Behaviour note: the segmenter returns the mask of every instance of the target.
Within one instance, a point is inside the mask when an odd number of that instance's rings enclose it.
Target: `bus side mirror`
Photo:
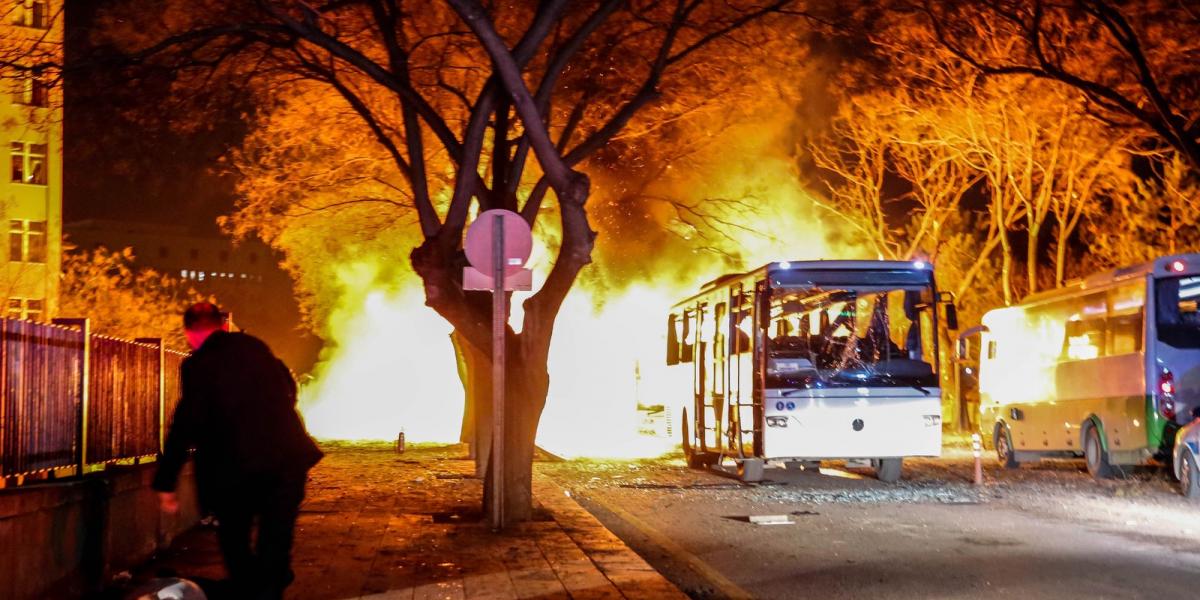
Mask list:
[[[937,301],[945,306],[945,318],[947,329],[953,331],[958,329],[958,317],[954,294],[950,292],[939,292],[937,295]]]

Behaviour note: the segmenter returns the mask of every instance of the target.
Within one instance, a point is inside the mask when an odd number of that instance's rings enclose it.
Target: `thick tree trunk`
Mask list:
[[[450,276],[453,270],[460,270],[455,253],[441,251],[431,239],[413,252],[413,265],[425,284],[427,304],[456,326],[456,335],[462,336],[460,347],[465,358],[467,387],[473,407],[477,474],[485,479],[485,509],[489,506],[491,487],[492,420],[493,406],[490,345],[490,310],[483,307],[487,302],[461,292],[461,284]],[[549,380],[546,365],[550,335],[513,334],[510,330],[506,344],[506,382],[504,476],[506,525],[531,519],[532,513],[532,464],[537,426],[546,401]],[[533,330],[552,327],[556,309],[545,322],[539,321]]]

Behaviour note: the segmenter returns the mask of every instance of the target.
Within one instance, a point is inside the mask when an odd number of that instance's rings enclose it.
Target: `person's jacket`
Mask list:
[[[237,490],[229,488],[246,477],[258,474],[302,473],[320,461],[322,453],[307,433],[296,408],[296,384],[286,367],[261,340],[246,334],[216,331],[195,351],[183,361],[181,368],[181,394],[153,483],[154,490],[174,491],[181,468],[188,458],[188,448],[194,448],[197,480],[202,503],[207,504]]]

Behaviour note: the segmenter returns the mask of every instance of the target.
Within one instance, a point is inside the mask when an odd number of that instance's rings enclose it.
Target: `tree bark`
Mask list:
[[[1028,294],[1031,295],[1038,290],[1037,274],[1038,260],[1037,252],[1038,248],[1038,240],[1040,236],[1040,227],[1031,227],[1028,230],[1028,235],[1026,251],[1027,259]],[[1030,213],[1034,212],[1031,209]]]

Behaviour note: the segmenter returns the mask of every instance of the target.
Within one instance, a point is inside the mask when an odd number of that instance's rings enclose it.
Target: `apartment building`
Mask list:
[[[8,162],[7,177],[0,176],[0,207],[7,230],[3,268],[0,274],[0,302],[4,302],[5,317],[44,320],[56,314],[62,251],[62,108],[61,86],[56,86],[51,73],[35,74],[17,69],[0,71],[0,148],[7,148],[3,155]],[[6,59],[25,64],[43,64],[49,61],[60,62],[62,55],[62,0],[11,0],[0,6],[0,51]]]
[[[199,233],[185,226],[100,219],[88,219],[67,223],[64,228],[69,244],[83,251],[105,248],[115,251],[131,249],[135,268],[150,268],[180,280],[203,295],[212,295],[225,310],[230,311],[238,328],[261,338],[296,372],[307,372],[315,362],[321,341],[300,327],[301,316],[291,278],[279,266],[280,256],[265,244],[254,239],[237,242],[224,235]]]

